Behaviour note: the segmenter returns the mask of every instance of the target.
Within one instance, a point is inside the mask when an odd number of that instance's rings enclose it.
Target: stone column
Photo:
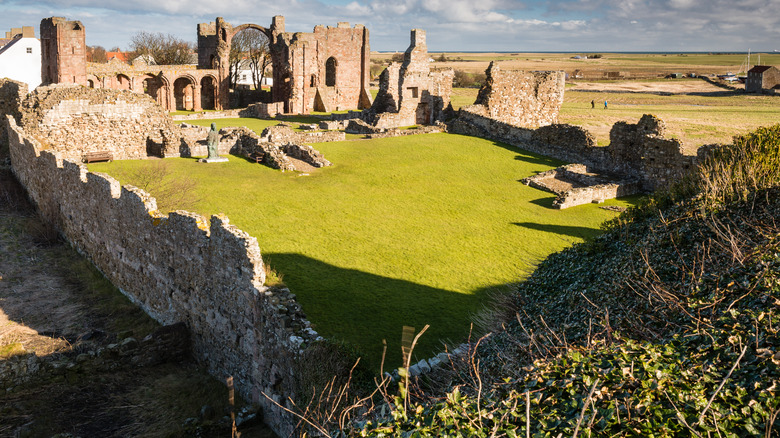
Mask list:
[[[193,111],[202,111],[201,98],[201,86],[196,83],[193,87]]]

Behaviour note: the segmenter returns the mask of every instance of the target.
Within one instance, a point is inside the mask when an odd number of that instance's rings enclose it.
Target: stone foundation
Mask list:
[[[622,180],[616,177],[589,172],[586,166],[581,164],[570,164],[520,180],[525,184],[539,189],[548,191],[557,194],[556,198],[553,202],[553,208],[562,209],[589,203],[599,203],[605,200],[631,195],[640,192],[641,188],[638,180],[634,179]]]
[[[290,125],[282,124],[269,127],[263,130],[261,137],[267,139],[267,141],[275,143],[290,143],[301,144],[316,143],[338,141],[342,141],[346,139],[345,133],[338,131],[312,131],[304,132],[294,130]]]

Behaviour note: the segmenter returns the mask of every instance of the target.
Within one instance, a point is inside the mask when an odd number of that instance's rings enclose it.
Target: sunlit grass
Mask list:
[[[322,143],[315,145],[335,165],[304,176],[289,172],[284,173],[231,156],[229,162],[211,167],[189,159],[167,159],[175,170],[197,180],[202,201],[196,210],[204,214],[225,213],[235,225],[257,237],[266,262],[279,272],[321,334],[350,341],[366,353],[369,361],[375,365],[382,354],[382,338],[389,342],[389,364],[399,364],[401,327],[407,324],[420,329],[426,324],[432,325],[417,351],[422,357],[440,350],[440,338],[460,342],[468,331],[471,314],[479,311],[493,287],[518,281],[549,253],[598,233],[599,224],[616,214],[588,205],[561,211],[551,209],[552,195],[520,184],[519,179],[561,163],[485,140],[446,133],[371,140]],[[147,161],[118,161],[89,165],[92,170],[108,172],[125,184],[132,168],[146,165]],[[623,206],[624,201],[610,201]]]
[[[728,143],[734,135],[747,133],[761,126],[769,126],[780,120],[780,97],[739,94],[723,95],[662,95],[647,93],[586,92],[566,90],[558,122],[581,126],[594,134],[600,146],[609,145],[609,131],[617,121],[635,123],[645,114],[653,114],[666,122],[667,136],[680,139],[691,153],[700,145],[715,143]],[[451,100],[455,109],[472,104],[479,90],[471,88],[454,88]],[[604,99],[609,102],[609,110],[603,110]],[[596,109],[591,108],[591,100],[596,101]]]

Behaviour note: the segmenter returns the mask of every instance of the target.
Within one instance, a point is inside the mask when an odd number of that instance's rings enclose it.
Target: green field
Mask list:
[[[703,144],[729,143],[734,135],[747,133],[759,127],[774,125],[780,118],[780,97],[737,93],[725,93],[721,95],[707,95],[685,94],[664,95],[648,93],[590,92],[565,90],[564,102],[559,115],[559,122],[583,127],[595,136],[599,145],[604,146],[609,145],[609,131],[617,121],[636,123],[643,114],[653,114],[666,122],[667,131],[666,136],[680,139],[690,154]],[[478,88],[454,88],[451,100],[455,109],[472,104],[476,97]],[[609,110],[603,110],[603,100],[609,100]],[[596,109],[591,108],[591,100],[596,101]]]
[[[235,225],[257,237],[266,262],[280,272],[320,334],[349,341],[363,351],[371,364],[378,365],[384,338],[389,342],[388,365],[399,365],[401,328],[406,324],[419,330],[428,323],[431,327],[416,351],[422,358],[441,349],[440,338],[461,342],[468,333],[471,316],[480,311],[491,293],[524,277],[541,260],[551,253],[599,232],[599,224],[615,215],[592,204],[561,211],[551,209],[552,195],[523,185],[517,180],[561,163],[487,140],[450,134],[434,134],[382,139],[319,144],[315,145],[334,165],[305,176],[295,172],[280,172],[233,156],[226,164],[206,165],[184,158],[164,160],[179,175],[196,179],[201,200],[196,209],[203,214],[225,213]],[[90,170],[111,173],[123,183],[133,183],[128,176],[135,167],[150,165],[154,161],[118,161],[89,165]],[[624,201],[612,200],[608,204],[627,205]]]

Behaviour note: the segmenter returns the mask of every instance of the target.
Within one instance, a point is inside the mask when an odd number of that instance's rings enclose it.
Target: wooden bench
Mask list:
[[[83,161],[86,163],[96,162],[103,161],[113,161],[113,156],[111,152],[105,151],[97,151],[95,152],[89,152],[84,154]]]
[[[265,155],[265,153],[261,152],[255,152],[251,154],[247,157],[251,160],[253,160],[257,163],[262,163],[264,159]]]

